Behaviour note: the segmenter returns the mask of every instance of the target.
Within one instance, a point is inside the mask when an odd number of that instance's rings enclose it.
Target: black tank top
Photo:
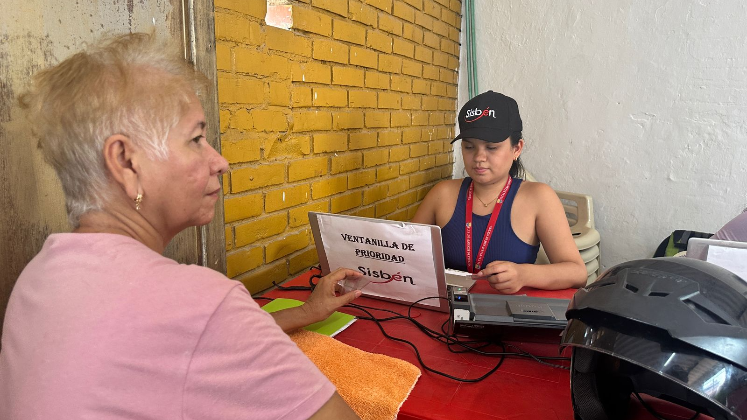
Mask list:
[[[523,180],[514,178],[512,184],[496,222],[496,227],[487,248],[483,266],[496,260],[518,263],[535,263],[540,245],[529,245],[517,237],[511,226],[511,210],[515,196]],[[462,182],[455,210],[451,219],[441,230],[445,264],[447,268],[467,271],[465,256],[465,224],[466,194],[472,180],[468,176]],[[481,216],[473,214],[473,250],[478,250],[481,243],[491,215],[489,214]]]

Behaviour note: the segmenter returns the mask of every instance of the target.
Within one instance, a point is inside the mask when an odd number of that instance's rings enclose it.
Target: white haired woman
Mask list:
[[[0,357],[0,418],[139,418],[143,419],[238,418],[358,418],[319,370],[306,358],[284,332],[321,320],[361,292],[335,297],[334,288],[339,279],[361,276],[357,271],[341,269],[324,278],[305,305],[270,316],[259,308],[242,284],[204,267],[182,265],[160,255],[168,243],[181,229],[210,222],[220,190],[219,176],[227,170],[227,161],[205,141],[205,117],[197,95],[203,90],[205,80],[177,55],[169,53],[148,34],[130,34],[104,41],[35,76],[33,88],[20,101],[29,111],[44,154],[62,182],[73,233],[51,234],[37,256],[27,265],[14,287],[6,314]]]

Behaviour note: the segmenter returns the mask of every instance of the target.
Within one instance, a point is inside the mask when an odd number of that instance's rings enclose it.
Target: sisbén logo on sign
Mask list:
[[[371,283],[377,284],[381,284],[388,283],[394,281],[402,282],[407,283],[414,285],[414,281],[411,276],[403,275],[399,272],[394,274],[390,274],[381,270],[373,270],[359,265],[358,270],[364,275],[375,278],[381,279],[384,281],[372,281]]]

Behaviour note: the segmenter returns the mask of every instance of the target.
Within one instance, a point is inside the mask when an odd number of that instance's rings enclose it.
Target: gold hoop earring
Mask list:
[[[135,204],[135,208],[138,212],[141,208],[141,204],[143,199],[143,195],[140,193],[139,192],[137,196],[134,200]]]

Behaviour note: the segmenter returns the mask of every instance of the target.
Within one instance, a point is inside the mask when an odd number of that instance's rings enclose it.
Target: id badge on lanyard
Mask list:
[[[467,192],[465,217],[466,221],[465,230],[465,252],[467,271],[471,273],[475,273],[481,271],[487,248],[495,228],[496,222],[506,196],[512,184],[512,178],[509,176],[505,185],[498,198],[493,210],[478,252],[473,264],[472,251],[472,210],[474,190],[474,182],[471,183]]]

